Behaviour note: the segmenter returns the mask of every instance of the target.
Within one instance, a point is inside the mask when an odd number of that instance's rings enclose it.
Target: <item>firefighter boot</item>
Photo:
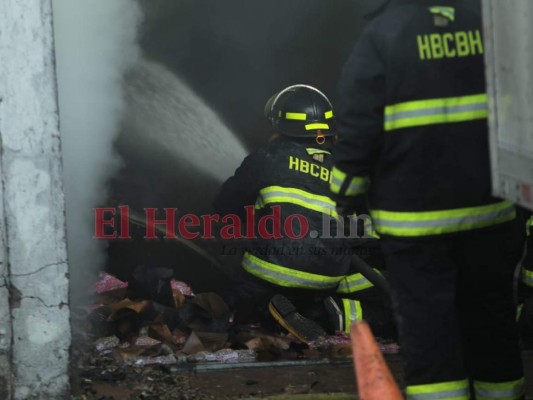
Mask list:
[[[343,331],[344,327],[344,322],[343,311],[336,302],[333,297],[330,296],[323,300],[326,311],[329,317],[329,325],[331,330],[335,333],[339,331]]]
[[[281,295],[274,295],[270,301],[268,308],[270,313],[279,324],[293,335],[299,340],[303,342],[309,342],[318,339],[319,337],[327,335],[323,328],[315,322],[302,316],[301,314],[297,312],[296,307],[285,297]]]

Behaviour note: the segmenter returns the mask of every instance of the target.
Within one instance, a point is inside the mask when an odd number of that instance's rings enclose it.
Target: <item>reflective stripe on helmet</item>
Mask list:
[[[246,252],[243,258],[242,265],[245,270],[256,277],[280,286],[287,287],[310,289],[329,289],[336,286],[343,276],[339,276],[335,277],[315,274],[285,267],[280,265],[274,264],[261,259],[250,253]]]
[[[285,115],[285,119],[292,120],[300,120],[305,121],[307,118],[307,114],[303,113],[291,112],[286,112]],[[329,119],[333,118],[333,110],[332,112],[331,110],[324,113],[325,119]]]
[[[487,118],[488,114],[487,101],[487,94],[478,94],[467,96],[435,99],[421,100],[400,103],[385,107],[385,111],[384,130],[389,131],[404,128],[437,124],[461,122]]]
[[[330,129],[330,127],[328,124],[322,123],[314,123],[312,124],[306,124],[305,127],[306,130],[327,129]]]
[[[304,113],[288,112],[285,114],[285,118],[289,120],[301,120],[305,121],[307,119],[307,115]]]
[[[516,211],[511,201],[503,201],[497,203],[482,206],[447,210],[420,212],[408,212],[377,210],[371,210],[373,225],[378,233],[391,235],[409,237],[434,235],[464,231],[486,227],[513,220],[516,216]]]

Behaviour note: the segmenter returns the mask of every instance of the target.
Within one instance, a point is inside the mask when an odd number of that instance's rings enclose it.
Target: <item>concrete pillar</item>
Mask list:
[[[68,365],[71,336],[69,323],[68,288],[68,269],[66,251],[65,218],[56,81],[54,59],[51,0],[0,0],[0,135],[1,145],[0,172],[1,176],[0,209],[1,224],[0,237],[0,383],[0,397],[9,399],[9,382],[12,382],[12,399],[54,399],[67,397],[69,392]]]
[[[0,399],[10,399],[12,392],[11,367],[11,342],[12,338],[11,311],[9,305],[9,280],[8,257],[6,253],[5,236],[5,220],[3,212],[3,207],[0,207],[0,300]],[[3,205],[3,185],[0,179],[0,205]],[[2,165],[0,161],[0,176],[3,176],[2,171]]]

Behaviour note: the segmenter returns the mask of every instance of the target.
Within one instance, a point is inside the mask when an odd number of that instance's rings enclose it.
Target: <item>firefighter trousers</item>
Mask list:
[[[342,317],[345,318],[346,312],[345,307],[357,308],[361,312],[355,319],[365,319],[371,327],[374,334],[378,337],[386,339],[396,338],[396,331],[387,296],[378,289],[373,287],[359,292],[339,294],[335,288],[328,290],[307,290],[277,286],[256,277],[241,269],[232,279],[229,284],[221,288],[218,293],[235,313],[235,319],[237,323],[258,322],[258,317],[267,313],[267,307],[270,300],[275,294],[282,294],[291,301],[302,315],[315,321],[331,334],[335,333],[335,329],[330,324],[331,319],[322,300],[329,296],[333,297],[342,311]],[[343,323],[349,328],[350,320]],[[358,307],[353,306],[357,303]]]
[[[405,363],[405,376],[408,398],[429,399],[438,395],[464,399],[464,390],[475,390],[478,398],[497,398],[520,399],[523,388],[523,375],[516,321],[516,309],[513,303],[513,272],[522,254],[524,235],[520,223],[510,222],[496,227],[448,236],[415,239],[382,237],[381,242],[386,261],[393,306],[398,326],[400,344]]]

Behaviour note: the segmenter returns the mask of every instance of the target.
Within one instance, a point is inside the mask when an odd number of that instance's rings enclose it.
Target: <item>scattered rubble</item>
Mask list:
[[[197,365],[251,363],[308,360],[346,360],[352,357],[349,336],[343,333],[323,338],[311,343],[301,343],[289,334],[274,331],[271,327],[258,324],[243,326],[231,326],[230,321],[231,316],[224,302],[214,293],[195,294],[187,284],[170,278],[163,269],[159,269],[156,276],[146,280],[145,271],[137,271],[137,283],[123,282],[109,274],[102,272],[94,286],[95,304],[76,311],[75,337],[73,354],[77,362],[81,399],[91,399],[100,382],[118,382],[128,378],[137,383],[139,375],[145,377],[126,394],[111,394],[106,398],[129,398],[150,399],[154,398],[203,399],[197,391],[176,387],[181,381],[176,371],[193,368]],[[380,349],[387,354],[395,354],[399,352],[398,344],[380,341]],[[287,388],[286,393],[294,394],[308,392],[313,385]],[[152,288],[147,289],[139,286],[143,279],[151,282]],[[156,385],[160,380],[174,384]],[[153,290],[154,284],[159,289]]]

